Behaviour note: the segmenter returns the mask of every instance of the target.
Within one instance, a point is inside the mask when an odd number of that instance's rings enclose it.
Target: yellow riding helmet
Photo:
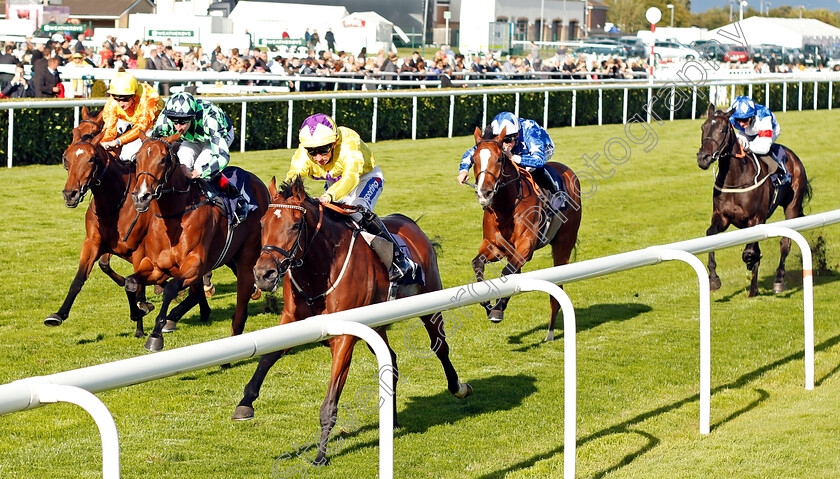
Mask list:
[[[300,146],[307,148],[313,148],[330,144],[336,141],[338,137],[336,124],[332,118],[328,115],[319,113],[308,117],[304,121],[300,130],[299,135]]]
[[[109,89],[107,93],[120,96],[133,95],[137,93],[139,86],[138,81],[130,74],[126,72],[118,72],[111,81]]]

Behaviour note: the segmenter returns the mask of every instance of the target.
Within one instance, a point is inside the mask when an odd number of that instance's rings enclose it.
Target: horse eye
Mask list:
[[[295,231],[299,231],[301,228],[301,223],[303,222],[297,222],[299,223],[295,223],[292,227],[292,230]]]

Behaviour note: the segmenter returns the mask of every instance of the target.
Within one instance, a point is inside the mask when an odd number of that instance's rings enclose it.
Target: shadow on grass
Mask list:
[[[794,294],[802,291],[803,287],[801,276],[801,268],[797,266],[791,270],[788,270],[786,276],[786,289],[781,293],[773,293],[772,289],[775,278],[775,267],[758,280],[759,290],[758,296],[774,296],[782,298],[788,298]],[[737,296],[747,297],[749,285],[749,279],[745,278],[741,287],[729,294],[718,298],[713,298],[714,302],[719,303],[725,303]],[[813,276],[813,282],[814,286],[829,284],[840,281],[840,273],[830,271],[828,272]]]
[[[646,304],[630,303],[622,303],[618,304],[600,304],[592,305],[584,309],[575,310],[578,333],[612,321],[624,321],[645,313],[652,311],[652,307]],[[547,324],[543,324],[508,337],[508,344],[522,344],[522,339],[538,332],[547,332]],[[545,344],[545,340],[540,341],[515,349],[516,352],[525,352]],[[555,333],[563,330],[562,311],[555,320]],[[561,339],[564,335],[556,334],[555,340]]]
[[[621,461],[607,469],[594,473],[592,477],[600,478],[629,464],[656,445],[658,439],[645,433],[632,429],[632,427],[653,417],[673,411],[694,402],[699,402],[699,393],[640,414],[627,420],[578,439],[576,443],[578,447],[592,441],[614,434],[640,433],[649,438],[649,442],[645,447],[624,457]],[[728,383],[716,387],[711,390],[712,395],[732,389],[739,389],[760,378],[768,372],[791,362],[804,359],[804,351],[799,351],[772,362],[745,374]],[[540,453],[505,468],[480,477],[480,479],[495,479],[502,478],[513,472],[533,467],[537,462],[549,459],[558,454],[564,453],[562,444],[552,450]],[[716,423],[712,427],[712,430],[736,418],[753,409],[768,398],[769,394],[761,389],[755,389],[759,395],[757,399],[749,404]],[[840,343],[840,335],[837,335],[815,346],[815,351],[824,351]],[[840,369],[839,365],[827,375],[830,376]],[[819,383],[826,379],[822,378]]]
[[[417,396],[409,397],[407,406],[397,414],[401,428],[394,433],[394,439],[411,434],[423,434],[433,427],[484,414],[510,410],[521,405],[526,398],[536,392],[536,378],[526,375],[498,375],[469,382],[475,392],[472,396],[463,400],[455,399],[452,394],[445,390],[433,396]],[[378,440],[362,442],[327,455],[330,459],[366,448],[378,448]],[[378,429],[378,420],[373,423],[362,427],[345,434],[341,434],[342,438],[352,438],[363,432]],[[347,417],[349,408],[354,415],[361,415],[356,407],[351,405],[340,408],[337,428],[343,423],[342,416]],[[292,450],[289,457],[295,455],[297,451]]]

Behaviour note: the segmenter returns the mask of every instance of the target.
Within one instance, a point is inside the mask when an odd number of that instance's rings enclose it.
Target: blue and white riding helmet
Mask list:
[[[746,96],[737,96],[734,101],[729,110],[733,112],[731,117],[737,119],[746,119],[751,118],[756,115],[756,106],[753,100]]]
[[[507,136],[518,135],[520,127],[518,118],[513,113],[507,112],[501,112],[491,121],[491,127],[493,135],[499,135],[504,130]]]

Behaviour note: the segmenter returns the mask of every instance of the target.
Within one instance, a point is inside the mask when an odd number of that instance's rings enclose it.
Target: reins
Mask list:
[[[720,145],[712,155],[712,162],[724,159],[728,156],[732,159],[740,160],[749,156],[735,136],[735,128],[726,126],[724,138],[719,142],[713,136],[707,136],[702,139],[703,142],[707,140]],[[728,165],[726,175],[722,178],[720,186],[717,181],[718,172],[713,169],[713,173],[716,179],[714,189],[723,193],[744,193],[755,190],[764,184],[771,175],[769,173],[759,180],[762,170],[757,156],[751,152],[751,156],[755,165],[756,173],[753,178],[752,182],[739,185],[725,185],[726,178],[731,170],[731,161]],[[736,153],[730,152],[733,143],[738,146],[740,152]],[[728,120],[723,120],[728,124]]]
[[[492,196],[495,196],[501,189],[506,187],[511,184],[517,185],[516,199],[510,209],[515,209],[523,198],[520,179],[522,179],[522,172],[523,168],[518,165],[514,162],[510,161],[516,173],[509,180],[502,182],[499,181],[506,177],[505,172],[506,166],[509,161],[508,157],[504,153],[503,147],[501,143],[494,139],[488,139],[478,142],[477,146],[483,143],[495,143],[503,153],[499,156],[500,168],[500,172],[499,177],[485,170],[479,172],[479,176],[482,174],[489,175],[495,182],[492,192]],[[478,187],[468,182],[464,182],[475,190]],[[496,210],[492,206],[488,206],[489,209]]]

